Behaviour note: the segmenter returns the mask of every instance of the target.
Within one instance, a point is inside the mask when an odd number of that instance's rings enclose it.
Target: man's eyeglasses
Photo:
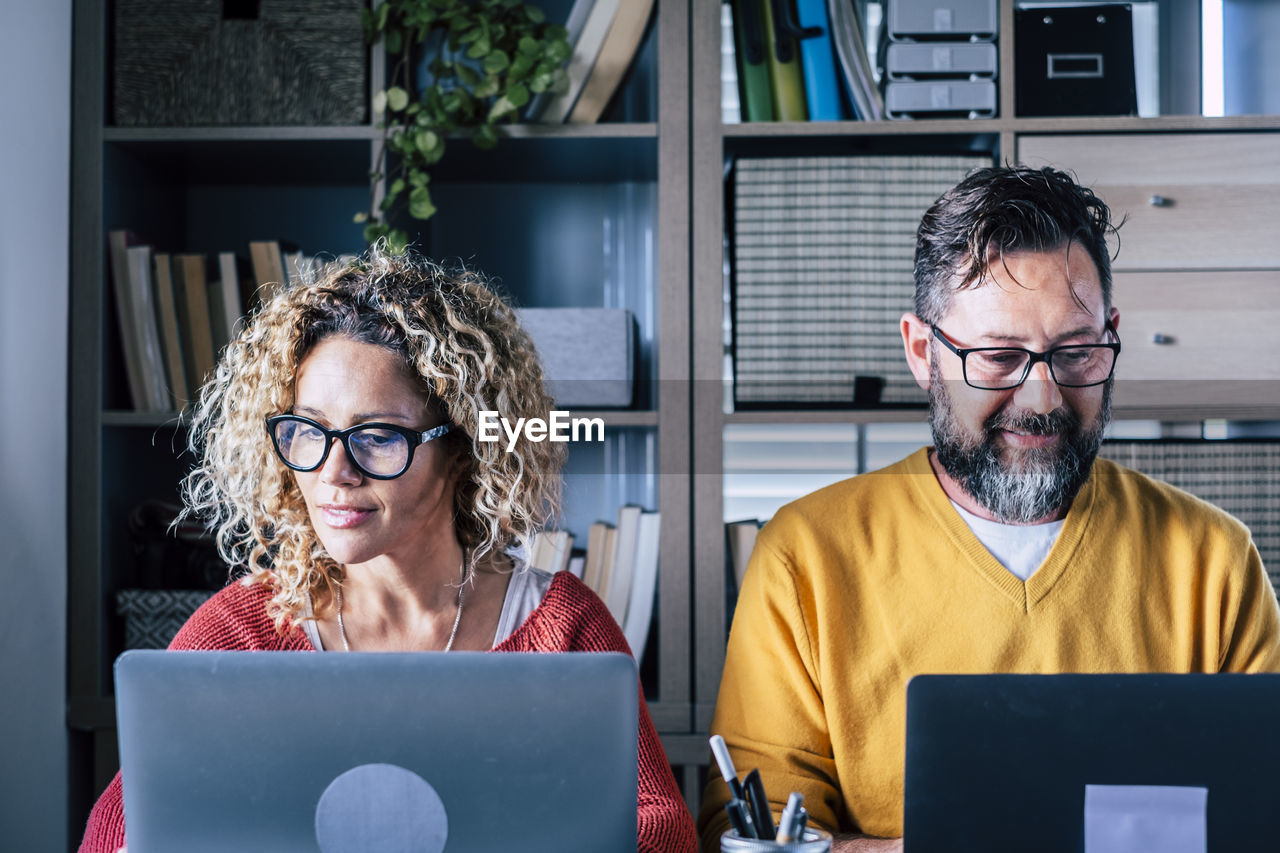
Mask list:
[[[327,459],[335,438],[341,441],[351,463],[366,476],[376,479],[393,479],[408,471],[416,447],[448,433],[452,428],[452,424],[444,424],[423,432],[388,423],[364,423],[342,430],[330,430],[310,419],[292,414],[283,414],[266,419],[266,427],[278,456],[284,464],[293,470],[307,472],[317,470]]]
[[[1053,380],[1062,387],[1079,388],[1102,384],[1111,378],[1121,346],[1120,339],[1109,321],[1103,328],[1115,341],[1111,343],[1065,345],[1038,352],[1022,348],[1000,347],[958,348],[934,324],[930,327],[936,339],[961,358],[965,381],[969,386],[984,390],[1008,390],[1022,385],[1037,362],[1046,362]]]

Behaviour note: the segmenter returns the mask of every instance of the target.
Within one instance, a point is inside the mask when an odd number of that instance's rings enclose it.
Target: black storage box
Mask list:
[[[361,0],[115,0],[113,66],[113,118],[119,126],[327,125],[354,125],[367,121],[367,54],[360,22]]]
[[[1015,11],[1015,108],[1017,116],[1137,115],[1137,101],[1134,61],[1132,12],[1129,3],[1102,5],[1021,9]]]

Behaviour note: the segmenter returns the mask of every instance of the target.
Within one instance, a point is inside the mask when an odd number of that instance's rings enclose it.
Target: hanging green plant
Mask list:
[[[468,136],[477,147],[488,149],[497,144],[499,123],[515,121],[534,94],[564,92],[568,77],[562,66],[572,53],[564,27],[548,23],[542,9],[516,0],[387,0],[361,13],[365,37],[370,44],[385,43],[389,69],[387,88],[375,94],[372,112],[383,135],[376,167],[371,172],[370,210],[357,214],[355,220],[363,223],[366,242],[384,238],[395,252],[407,245],[408,234],[393,224],[403,212],[424,221],[437,212],[430,194],[430,170],[443,156],[449,136]],[[378,190],[385,176],[387,185],[380,202]]]

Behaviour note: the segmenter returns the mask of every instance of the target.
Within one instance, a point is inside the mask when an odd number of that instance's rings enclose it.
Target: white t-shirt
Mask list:
[[[981,518],[967,511],[953,501],[952,505],[986,549],[1010,572],[1024,581],[1028,580],[1044,562],[1064,526],[1065,520],[1033,525],[1011,525]]]
[[[552,580],[552,575],[544,571],[517,563],[508,585],[493,644],[495,647],[509,637],[541,603]],[[317,651],[325,651],[315,621],[308,618],[301,622],[302,630]],[[313,615],[309,595],[304,615],[308,617]]]

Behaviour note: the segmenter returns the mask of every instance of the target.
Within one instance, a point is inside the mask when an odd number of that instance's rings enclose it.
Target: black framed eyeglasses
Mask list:
[[[1110,343],[1064,345],[1040,353],[1022,348],[1000,347],[959,348],[935,325],[930,326],[935,338],[961,358],[966,385],[982,390],[1007,390],[1022,386],[1036,362],[1045,362],[1055,383],[1062,387],[1081,388],[1103,384],[1112,377],[1121,345],[1118,333],[1108,321],[1103,328],[1114,340]]]
[[[313,420],[293,414],[284,414],[267,418],[266,427],[277,455],[284,464],[293,470],[307,472],[316,470],[324,464],[336,438],[340,440],[352,464],[366,476],[376,479],[393,479],[405,473],[411,464],[415,448],[449,432],[453,426],[446,423],[424,432],[397,425],[384,423],[363,423],[341,430],[330,430]]]

